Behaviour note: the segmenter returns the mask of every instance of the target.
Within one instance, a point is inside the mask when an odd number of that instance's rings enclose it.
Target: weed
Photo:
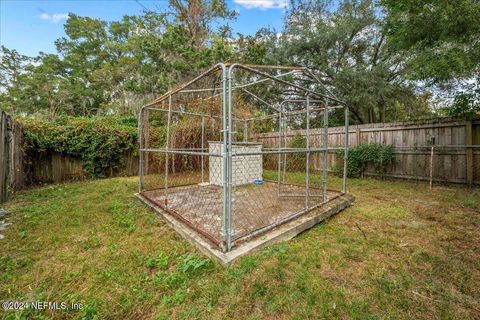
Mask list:
[[[262,297],[266,295],[267,293],[267,288],[264,284],[259,282],[255,282],[253,285],[253,289],[252,291],[253,297]]]
[[[479,201],[477,197],[475,200],[472,196],[472,198],[467,198],[458,202],[463,208],[468,208],[474,210],[480,210],[480,199]]]
[[[156,257],[152,258],[148,258],[146,262],[147,267],[153,269],[153,268],[162,270],[167,268],[169,264],[169,257],[162,252],[160,252]]]
[[[180,257],[177,263],[177,269],[186,274],[192,275],[200,273],[207,270],[211,270],[213,266],[212,260],[202,258],[195,254],[187,254],[181,257]]]

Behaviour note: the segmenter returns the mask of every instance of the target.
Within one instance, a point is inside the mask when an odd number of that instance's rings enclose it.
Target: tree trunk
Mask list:
[[[380,102],[380,109],[379,107],[380,113],[381,120],[379,120],[383,123],[385,123],[385,118],[386,108],[385,103],[382,98]]]
[[[374,123],[375,121],[374,111],[372,107],[368,107],[368,123]]]
[[[356,106],[352,106],[349,110],[361,124],[365,124],[365,120],[360,114],[355,107]]]

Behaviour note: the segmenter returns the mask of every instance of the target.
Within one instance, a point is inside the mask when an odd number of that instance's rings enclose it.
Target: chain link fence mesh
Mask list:
[[[325,203],[342,193],[327,189],[327,132],[309,136],[310,130],[328,127],[328,112],[324,113],[325,101],[315,101],[316,105],[310,105],[310,101],[299,85],[292,87],[284,82],[264,82],[268,75],[243,70],[237,71],[232,87],[242,83],[256,83],[261,85],[254,87],[239,86],[234,92],[222,91],[224,96],[214,89],[201,99],[196,95],[202,91],[201,87],[212,87],[208,80],[183,92],[171,93],[154,107],[145,109],[140,120],[141,136],[141,195],[209,240],[215,245],[227,251],[234,245],[264,232]],[[258,133],[271,132],[279,138],[276,145],[256,141]],[[310,138],[291,136],[290,131],[302,128]],[[224,73],[223,82],[218,83],[218,77],[214,77],[213,85],[219,87],[231,79]],[[290,81],[297,81],[291,76]],[[273,101],[270,105],[266,100]],[[247,93],[248,99],[242,93]]]

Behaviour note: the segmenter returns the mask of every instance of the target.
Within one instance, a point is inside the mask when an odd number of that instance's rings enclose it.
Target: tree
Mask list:
[[[396,50],[404,52],[409,58],[406,63],[408,67],[408,78],[415,80],[422,80],[429,86],[440,89],[443,93],[447,92],[447,96],[453,96],[447,107],[442,112],[450,116],[469,117],[480,110],[480,93],[478,89],[480,77],[480,23],[480,1],[459,0],[453,1],[441,0],[404,1],[383,0],[380,2],[386,10],[386,21],[385,28],[389,44]]]
[[[301,1],[292,1],[286,17],[285,28],[279,40],[277,55],[282,63],[306,66],[313,70],[320,80],[339,97],[345,100],[354,116],[354,120],[361,123],[398,120],[395,116],[399,114],[396,110],[416,100],[413,88],[404,81],[403,76],[405,71],[404,56],[394,51],[387,43],[381,27],[382,21],[376,10],[373,1],[367,0],[356,1],[352,0],[341,1],[336,8],[332,8],[327,1]],[[411,116],[419,116],[415,111]]]
[[[461,91],[457,92],[453,95],[451,104],[441,109],[440,112],[450,117],[459,118],[466,118],[471,119],[480,114],[480,75],[478,78],[471,81],[464,86]]]
[[[229,19],[235,16],[234,11],[229,11],[225,1],[221,0],[205,1],[201,0],[189,1],[171,0],[170,5],[170,12],[162,13],[149,11],[140,16],[125,16],[119,21],[108,22],[98,19],[70,14],[64,26],[66,35],[55,42],[59,54],[42,54],[35,58],[35,65],[31,65],[28,69],[24,66],[26,59],[14,51],[2,48],[2,79],[9,84],[0,94],[2,106],[16,106],[24,112],[53,118],[60,114],[91,116],[107,113],[134,114],[141,105],[167,90],[177,83],[218,61],[227,60],[233,57],[234,48],[229,41],[228,28],[222,28],[221,23],[218,31],[214,31],[212,26],[222,19]]]
[[[22,83],[25,78],[26,69],[34,60],[30,58],[20,54],[15,50],[11,50],[1,45],[0,50],[0,104],[1,109],[7,110],[13,114],[16,114],[17,110],[16,106],[21,102],[18,99],[19,89],[22,85]],[[11,90],[15,90],[14,95],[8,95],[7,92]]]
[[[231,19],[236,17],[237,13],[233,10],[229,10],[225,0],[169,0],[170,7],[172,10],[172,14],[176,22],[184,28],[189,40],[193,47],[198,49],[204,46],[210,35],[212,23],[220,19]]]
[[[408,52],[410,58],[408,62],[411,66],[409,73],[412,78],[437,83],[457,78],[470,78],[473,74],[478,73],[480,65],[480,26],[478,22],[480,18],[480,1],[462,0],[451,1],[445,0],[433,0],[411,1],[381,0],[381,4],[386,10],[386,16],[385,31],[388,37],[388,42],[394,49]]]

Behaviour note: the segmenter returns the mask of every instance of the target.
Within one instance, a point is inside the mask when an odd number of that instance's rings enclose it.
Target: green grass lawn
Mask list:
[[[0,300],[77,302],[84,305],[81,311],[36,311],[0,312],[0,317],[8,319],[255,319],[406,319],[467,319],[480,318],[480,192],[458,187],[436,186],[431,193],[426,183],[349,179],[350,192],[356,196],[356,203],[350,208],[288,242],[269,247],[252,255],[240,259],[229,267],[223,267],[207,259],[155,216],[153,212],[132,196],[137,189],[137,180],[133,178],[118,178],[50,186],[21,192],[5,206],[13,223],[3,232],[5,239],[0,241]]]

